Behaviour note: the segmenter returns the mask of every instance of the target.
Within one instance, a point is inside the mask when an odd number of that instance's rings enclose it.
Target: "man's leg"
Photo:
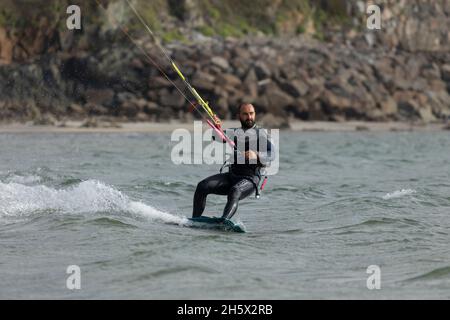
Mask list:
[[[193,205],[193,217],[200,217],[204,211],[206,203],[206,199],[208,194],[212,194],[227,195],[231,187],[231,183],[228,172],[211,176],[205,179],[198,183],[194,196]]]
[[[224,210],[222,218],[229,219],[234,215],[237,210],[239,200],[243,199],[252,194],[255,190],[255,185],[250,181],[246,179],[242,179],[232,186],[228,194],[228,200]]]

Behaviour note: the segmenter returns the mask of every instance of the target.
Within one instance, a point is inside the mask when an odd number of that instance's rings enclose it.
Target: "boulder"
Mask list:
[[[85,114],[85,110],[81,105],[74,103],[73,103],[69,105],[68,110],[67,110],[69,114],[77,116],[83,116]]]
[[[124,116],[125,116],[128,118],[135,118],[140,111],[141,113],[141,110],[139,106],[137,105],[136,100],[129,100],[122,103],[119,108],[119,115]]]
[[[158,77],[153,77],[149,79],[148,84],[148,88],[151,89],[158,89],[171,87],[172,85],[165,77],[157,76]]]
[[[115,93],[113,90],[109,89],[87,89],[85,93],[85,98],[88,103],[96,104],[97,105],[110,106],[113,102]]]
[[[317,101],[309,105],[308,116],[308,120],[315,121],[325,121],[329,120],[329,116],[326,114],[325,113],[319,101]]]
[[[257,61],[254,66],[255,71],[258,79],[261,80],[272,77],[272,73],[267,64],[262,61]]]
[[[9,36],[5,28],[1,27],[0,28],[0,65],[3,64],[8,64],[12,63],[13,59],[14,44],[12,40]]]
[[[232,87],[237,88],[241,86],[242,84],[241,80],[237,77],[231,74],[223,74],[218,76],[217,77],[217,85],[224,87]]]
[[[398,108],[397,103],[392,97],[388,96],[386,99],[379,103],[379,108],[380,106],[381,111],[384,115],[389,116],[397,113],[398,112]]]
[[[327,90],[325,90],[322,94],[321,98],[318,100],[322,101],[322,104],[326,106],[326,109],[330,111],[334,109],[341,110],[352,108],[353,106],[352,100],[348,97],[341,96],[336,94],[331,91]]]
[[[104,115],[108,114],[108,109],[105,107],[104,106],[93,103],[86,103],[84,106],[84,107],[89,115],[97,116],[100,115]]]
[[[211,58],[211,63],[216,66],[218,67],[223,71],[228,71],[230,67],[229,63],[228,62],[225,58],[219,56],[215,56]]]
[[[277,87],[275,86],[268,86],[268,89],[266,89],[265,94],[267,97],[269,104],[269,112],[273,112],[276,115],[281,113],[283,109],[294,103],[294,98],[287,94]]]
[[[215,86],[215,78],[213,75],[200,71],[198,71],[194,76],[192,79],[191,83],[196,89],[210,91],[214,90]]]
[[[177,90],[173,90],[170,92],[167,90],[163,90],[160,94],[160,99],[159,97],[160,104],[164,107],[171,107],[177,109],[183,107],[185,103],[185,99]]]
[[[449,81],[450,83],[450,64],[446,64],[441,67],[441,69],[442,79],[448,83]]]
[[[303,99],[296,99],[294,103],[285,109],[288,114],[290,114],[296,118],[299,118],[303,120],[308,120],[309,118],[309,112],[307,104],[305,100]]]
[[[57,121],[57,120],[52,114],[46,113],[44,114],[39,116],[34,119],[33,120],[33,125],[43,125],[52,126],[56,125]]]
[[[153,102],[147,102],[144,107],[143,110],[145,113],[150,114],[157,114],[159,109],[157,104]]]
[[[280,86],[282,90],[290,95],[295,98],[301,97],[306,95],[307,94],[309,89],[308,85],[304,82],[298,79],[294,79],[296,80],[286,81],[280,81]]]
[[[269,129],[286,129],[290,127],[290,125],[288,119],[284,117],[278,116],[269,113],[264,115],[259,119],[259,121],[264,128]]]
[[[117,101],[118,99],[119,103],[122,103],[126,101],[137,99],[137,97],[133,94],[129,92],[121,92],[117,94]]]
[[[244,82],[244,89],[246,93],[247,94],[253,99],[257,98],[258,92],[258,80],[255,72],[254,69],[250,69],[245,77]]]

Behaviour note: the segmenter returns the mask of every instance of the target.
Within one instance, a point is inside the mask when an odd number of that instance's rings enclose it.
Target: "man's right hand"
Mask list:
[[[221,128],[221,124],[222,124],[220,119],[215,115],[212,116],[215,126],[217,126],[215,127]]]

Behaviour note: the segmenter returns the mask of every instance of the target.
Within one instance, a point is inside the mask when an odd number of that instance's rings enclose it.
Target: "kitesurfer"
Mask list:
[[[229,172],[216,174],[205,179],[199,182],[194,195],[193,204],[193,218],[200,217],[204,212],[206,203],[206,199],[209,194],[226,195],[227,201],[222,216],[223,219],[230,219],[237,211],[239,201],[249,196],[254,192],[259,193],[259,186],[262,179],[261,170],[275,159],[275,152],[273,144],[269,139],[265,130],[257,126],[255,122],[256,114],[254,106],[249,103],[242,103],[238,109],[238,114],[241,124],[241,128],[231,129],[226,130],[227,136],[234,140],[236,147],[234,151],[234,156],[229,167]],[[220,124],[220,120],[215,119],[216,124]]]

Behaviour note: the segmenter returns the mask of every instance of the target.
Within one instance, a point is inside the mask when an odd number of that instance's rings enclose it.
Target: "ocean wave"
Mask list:
[[[403,197],[404,196],[416,193],[416,190],[410,189],[400,189],[402,190],[397,190],[391,193],[388,193],[383,196],[382,199],[386,200]]]
[[[450,266],[446,266],[438,268],[437,268],[431,271],[422,274],[412,278],[405,280],[407,281],[428,280],[441,279],[445,278],[446,279],[449,277],[450,273]]]
[[[35,175],[22,176],[18,175],[13,175],[9,177],[6,180],[11,183],[26,184],[24,185],[37,183],[42,181],[42,177]]]
[[[181,224],[187,224],[187,218],[178,216],[158,210],[149,205],[137,201],[133,201],[118,190],[99,181],[95,180],[87,180],[65,189],[56,189],[41,185],[30,186],[16,182],[0,183],[0,216],[26,216],[38,212],[51,211],[55,211],[66,214],[98,213],[111,212],[124,212],[132,215],[136,215],[151,220],[158,220],[166,223]]]

